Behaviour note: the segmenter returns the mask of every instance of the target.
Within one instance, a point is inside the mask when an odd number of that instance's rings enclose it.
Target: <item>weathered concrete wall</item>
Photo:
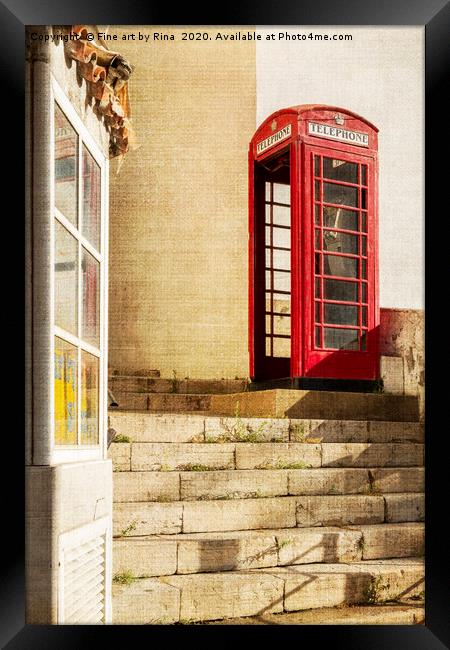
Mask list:
[[[117,163],[111,163],[110,202],[110,277],[109,364],[116,368],[157,368],[163,377],[198,378],[245,377],[248,373],[247,334],[247,161],[248,143],[255,129],[256,99],[255,46],[252,42],[178,41],[172,42],[119,42],[118,49],[136,67],[129,82],[132,118],[139,148],[127,154],[119,172]],[[184,27],[112,27],[110,33],[164,32],[181,34]],[[215,34],[219,29],[202,27],[200,31]],[[222,33],[231,34],[234,28],[219,28]]]

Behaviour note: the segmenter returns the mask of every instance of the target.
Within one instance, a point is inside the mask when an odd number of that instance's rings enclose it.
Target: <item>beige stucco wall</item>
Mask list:
[[[164,377],[202,377],[213,378],[247,376],[247,146],[255,127],[256,101],[255,46],[252,42],[184,41],[172,42],[118,42],[117,48],[135,67],[130,83],[132,118],[139,148],[127,154],[117,175],[118,162],[111,162],[110,193],[110,277],[109,362],[111,367],[159,369]],[[112,27],[110,33],[164,32],[180,34],[184,28]],[[220,28],[221,33],[233,33],[233,28]],[[218,28],[200,29],[214,35]]]

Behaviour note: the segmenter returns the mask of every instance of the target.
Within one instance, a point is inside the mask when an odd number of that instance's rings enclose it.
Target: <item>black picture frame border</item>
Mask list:
[[[307,0],[296,6],[286,1],[275,3],[265,0],[256,7],[246,5],[203,8],[187,5],[176,9],[176,24],[183,25],[328,25],[420,25],[425,27],[426,57],[425,96],[426,116],[425,134],[426,144],[426,278],[426,426],[426,626],[302,626],[300,632],[289,627],[264,626],[264,639],[293,633],[301,643],[332,643],[333,647],[360,648],[367,650],[398,648],[433,650],[450,646],[450,587],[448,555],[450,548],[444,523],[447,507],[449,461],[442,448],[446,433],[446,386],[438,374],[445,358],[439,336],[433,336],[441,306],[435,297],[448,272],[445,255],[437,255],[442,234],[431,224],[441,223],[448,209],[441,192],[448,184],[444,166],[436,163],[448,148],[447,118],[448,110],[444,100],[449,78],[450,4],[441,0],[394,0],[363,3],[359,0],[332,2],[328,0]],[[4,531],[3,578],[0,584],[1,621],[0,626],[2,648],[71,648],[92,647],[99,642],[127,645],[138,634],[151,641],[158,635],[174,641],[181,629],[182,638],[198,642],[200,627],[206,640],[227,639],[232,626],[124,626],[32,626],[24,624],[24,518],[23,514],[24,470],[23,422],[14,417],[14,436],[8,436],[8,463],[14,470],[8,480],[8,498],[3,500],[3,518],[9,523]],[[7,153],[11,181],[24,166],[24,151],[18,133],[24,134],[24,28],[31,24],[174,24],[174,8],[140,0],[132,5],[114,0],[96,2],[95,7],[87,0],[78,0],[70,5],[62,0],[47,0],[44,5],[28,0],[4,0],[0,3],[1,59],[8,94],[3,99],[7,120],[2,129],[3,151]],[[19,270],[17,283],[6,283],[2,298],[16,307],[14,317],[7,319],[7,334],[17,341],[8,366],[15,386],[20,386],[21,370],[17,350],[23,349],[23,334],[17,316],[23,309]],[[18,217],[4,221],[5,235],[23,243],[23,225]],[[239,626],[239,638],[254,643],[261,627]],[[17,390],[5,406],[20,414],[23,410],[21,395]],[[23,193],[23,179],[16,178],[19,194]],[[17,216],[17,194],[14,203]],[[215,632],[222,628],[220,638]]]

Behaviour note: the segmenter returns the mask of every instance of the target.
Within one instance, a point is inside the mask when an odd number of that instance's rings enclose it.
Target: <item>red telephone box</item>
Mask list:
[[[377,201],[377,128],[360,116],[341,108],[318,105],[302,105],[275,112],[264,121],[251,140],[249,152],[249,324],[250,377],[255,381],[294,377],[307,385],[308,378],[328,380],[376,380],[379,376],[378,232]]]

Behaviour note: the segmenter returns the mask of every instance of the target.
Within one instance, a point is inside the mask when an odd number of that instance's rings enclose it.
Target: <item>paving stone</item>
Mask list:
[[[367,526],[358,526],[357,530],[361,532],[363,537],[362,552],[362,559],[366,560],[373,559],[381,559],[407,557],[418,557],[424,555],[424,527],[423,523],[409,523],[375,525]]]
[[[369,442],[409,442],[424,443],[424,426],[419,422],[372,421],[369,421]]]
[[[386,523],[402,522],[415,521],[419,522],[424,520],[425,501],[424,494],[410,493],[412,494],[386,494],[384,497],[386,504]]]
[[[108,458],[112,460],[113,470],[115,472],[119,472],[124,471],[128,472],[131,468],[131,447],[130,443],[112,443],[108,450]]]
[[[131,465],[132,471],[166,471],[187,470],[200,471],[208,469],[234,469],[235,463],[235,444],[229,444],[175,443],[132,443]]]
[[[180,475],[176,472],[140,472],[134,471],[132,472],[119,472],[114,476],[113,487],[113,498],[114,502],[174,501],[180,501]]]
[[[305,467],[320,467],[321,461],[321,448],[320,444],[300,443],[236,443],[236,469],[294,469],[296,464]]]
[[[225,470],[221,471],[199,472],[181,472],[181,500],[200,500],[242,498],[254,498],[288,495],[287,470]]]
[[[207,620],[246,615],[254,615],[260,613],[270,613],[283,611],[283,581],[274,576],[261,573],[246,572],[242,573],[228,572],[229,573],[184,575],[161,578],[165,584],[171,585],[179,589],[181,593],[181,604],[180,621]]]
[[[382,496],[370,496],[344,495],[342,496],[311,496],[297,497],[297,525],[302,527],[319,526],[337,526],[362,523],[371,524],[384,522],[384,501]]]
[[[349,494],[368,493],[370,486],[367,469],[340,468],[334,469],[314,468],[315,469],[288,470],[288,490],[290,495],[318,495]]]
[[[178,502],[176,503],[118,503],[114,504],[113,513],[113,534],[116,536],[122,535],[124,531],[128,531],[127,536],[134,536],[158,534],[171,534],[180,533],[182,528],[183,505]]]
[[[113,615],[113,624],[119,625],[140,624],[171,624],[179,621],[180,603],[180,593],[178,589],[162,582],[155,578],[139,579],[129,585],[121,585],[113,584],[113,601],[112,605]]]
[[[356,530],[346,530],[331,527],[327,528],[301,528],[276,531],[276,537],[279,549],[279,565],[304,564],[319,562],[333,563],[340,562],[350,562],[361,560],[361,545],[362,533]]]
[[[324,443],[322,446],[322,465],[325,467],[375,467],[392,466],[396,467],[407,466],[418,466],[423,464],[423,445],[419,444],[403,443],[386,443],[382,444],[378,443],[349,443],[345,444],[335,443]]]
[[[386,493],[424,492],[424,484],[425,472],[423,467],[413,467],[411,468],[378,468],[369,470],[371,477],[372,485],[372,489],[377,492]]]
[[[183,528],[183,533],[198,532],[263,529],[292,527],[296,525],[296,519],[295,510],[297,497],[280,497],[273,498],[209,501],[184,501]]]
[[[133,442],[172,442],[176,443],[191,442],[204,442],[204,417],[200,415],[139,413],[115,411],[109,411],[110,425],[117,433],[129,436]]]
[[[166,575],[170,575],[176,573],[177,567],[177,544],[176,540],[168,539],[163,539],[160,535],[155,537],[133,538],[127,538],[115,539],[113,542],[113,575],[122,574],[128,571],[132,576],[139,577],[145,577]]]

